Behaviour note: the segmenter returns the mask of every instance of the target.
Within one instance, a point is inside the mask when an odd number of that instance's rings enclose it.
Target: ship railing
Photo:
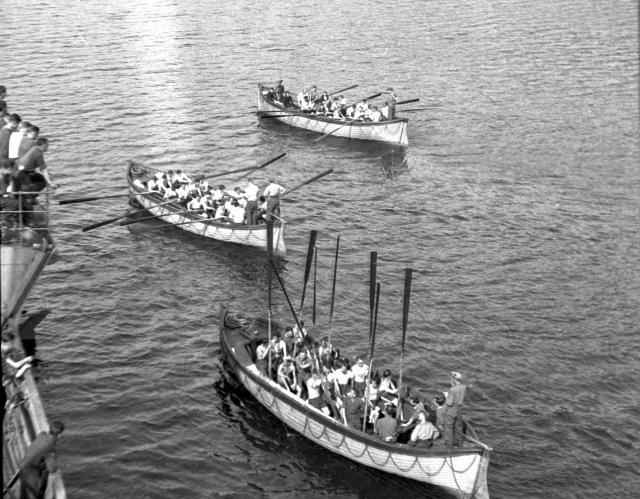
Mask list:
[[[52,246],[53,242],[49,233],[49,208],[53,191],[46,188],[38,192],[30,191],[24,191],[10,192],[3,194],[4,198],[13,200],[17,203],[14,209],[3,208],[0,213],[0,225],[2,232],[0,242],[2,244],[33,245],[45,248],[47,243]]]

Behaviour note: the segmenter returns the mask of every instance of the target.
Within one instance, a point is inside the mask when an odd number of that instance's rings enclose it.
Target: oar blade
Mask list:
[[[93,224],[88,226],[82,227],[82,232],[87,232],[100,227],[113,223],[122,219],[128,216],[129,216],[129,214],[126,214],[106,220]]]
[[[358,87],[359,85],[360,84],[355,84],[350,86],[333,92],[328,94],[328,96],[330,96],[344,92]]]
[[[334,312],[335,296],[337,275],[338,263],[338,258],[340,242],[340,234],[338,233],[335,252],[334,265],[333,281],[332,286],[331,299],[329,317],[329,328],[331,328],[333,317]]]
[[[417,98],[412,98],[414,99],[410,99],[402,101],[396,102],[396,106],[410,103],[418,102],[421,99]]]
[[[329,169],[317,175],[312,178],[305,181],[291,189],[285,192],[281,197],[281,198],[300,188],[328,175],[334,171],[333,169]]]
[[[316,242],[317,234],[317,230],[312,230],[310,233],[305,269],[301,302],[298,314],[302,314],[303,307],[305,299],[306,291],[312,263],[313,259],[313,254]]]
[[[59,205],[63,205],[88,202],[99,200],[106,199],[124,196],[128,195],[128,193],[120,193],[122,194],[117,194],[101,196],[97,196],[80,198],[67,199],[59,201]]]
[[[412,281],[412,272],[413,272],[411,268],[406,268],[405,271],[404,294],[403,299],[403,306],[402,329],[402,337],[401,348],[404,352],[405,345],[406,333],[408,321],[410,302],[411,287]]]
[[[369,331],[370,341],[373,334],[373,320],[375,300],[376,287],[377,271],[377,251],[370,251],[370,267],[369,286],[370,308],[370,329]]]

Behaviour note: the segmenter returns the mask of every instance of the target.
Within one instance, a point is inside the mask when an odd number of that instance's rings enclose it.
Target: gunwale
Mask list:
[[[223,305],[220,310],[220,340],[224,356],[232,370],[243,386],[266,408],[287,425],[328,450],[366,466],[370,466],[396,475],[441,487],[457,497],[468,499],[472,498],[489,499],[486,477],[489,461],[490,447],[475,446],[459,449],[423,449],[385,442],[365,433],[348,428],[304,402],[295,395],[284,390],[276,383],[259,372],[248,351],[248,345],[252,338],[240,328],[234,329],[227,327],[224,320],[227,311]],[[330,446],[325,443],[312,432],[301,431],[272,409],[256,394],[261,389],[267,391],[273,399],[304,415],[307,420],[312,420],[316,427],[322,426],[322,435],[327,431],[341,436],[363,446],[371,454],[371,448],[375,452],[386,453],[399,459],[404,456],[415,460],[410,469],[417,463],[425,474],[424,480],[400,471],[397,463],[398,471],[383,468],[372,458],[374,466],[339,451],[329,438]],[[458,488],[448,486],[438,479],[431,480],[428,472],[423,469],[421,460],[442,461],[441,471],[445,465],[449,466]],[[471,457],[475,458],[463,473],[467,472],[474,464],[476,471],[472,481],[473,485],[469,486],[470,481],[467,476],[465,490],[459,487],[456,475],[461,472],[455,469],[454,461],[463,466],[462,462]],[[255,394],[250,384],[256,385],[258,389]],[[259,327],[252,322],[251,330]],[[278,327],[276,322],[272,322],[272,327]],[[460,476],[460,481],[466,481]]]
[[[159,219],[182,230],[218,241],[267,250],[267,229],[265,224],[253,225],[237,225],[217,222],[194,213],[184,213],[184,209],[176,203],[159,204],[168,202],[160,194],[147,192],[145,188],[134,182],[150,172],[155,173],[162,171],[151,167],[143,166],[145,173],[136,175],[133,170],[142,166],[130,161],[127,173],[127,179],[129,186],[131,198],[154,215],[159,215]],[[274,255],[283,259],[286,255],[286,246],[284,238],[286,223],[282,220],[275,220],[273,226],[273,247]]]
[[[407,126],[409,120],[405,118],[375,122],[348,121],[329,117],[305,113],[297,109],[287,108],[280,104],[266,98],[262,91],[267,87],[262,84],[258,84],[259,95],[258,106],[258,115],[263,116],[273,115],[273,119],[294,127],[320,133],[329,133],[333,136],[357,140],[376,141],[374,142],[392,144],[402,147],[408,147]],[[387,134],[388,128],[396,129],[392,132]],[[320,128],[312,124],[321,124]],[[280,116],[286,112],[287,116]]]

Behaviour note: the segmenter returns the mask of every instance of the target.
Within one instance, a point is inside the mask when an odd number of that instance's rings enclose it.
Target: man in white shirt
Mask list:
[[[271,179],[268,186],[264,190],[263,194],[267,199],[267,207],[266,220],[272,220],[274,216],[278,217],[280,214],[280,196],[284,194],[285,190],[282,186],[278,184],[272,179]]]
[[[235,199],[231,201],[231,207],[229,211],[229,217],[233,223],[240,224],[244,223],[245,212],[243,208],[239,204],[238,200]]]
[[[254,178],[249,178],[248,183],[244,190],[245,194],[246,202],[245,209],[246,225],[256,225],[257,221],[257,203],[259,188],[254,182]]]
[[[19,156],[19,152],[20,144],[22,140],[26,133],[27,129],[31,126],[29,122],[21,121],[18,126],[18,129],[13,133],[11,135],[9,139],[8,152],[8,158],[14,162],[18,160]]]

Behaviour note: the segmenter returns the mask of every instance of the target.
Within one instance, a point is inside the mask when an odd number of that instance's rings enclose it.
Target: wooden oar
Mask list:
[[[76,198],[61,200],[59,202],[60,205],[88,202],[97,200],[106,199],[124,196],[126,196],[130,193],[120,193],[122,194],[117,194],[101,196],[97,196],[80,198]]]
[[[317,300],[317,247],[314,247],[314,266],[313,289],[313,296],[312,319],[312,327],[311,332],[314,333],[315,329],[316,320]]]
[[[272,326],[271,322],[272,308],[272,270],[271,266],[273,263],[273,222],[268,219],[266,223],[267,227],[267,260],[268,271],[267,275],[268,293],[268,344],[269,348],[268,355],[268,375],[271,379],[272,373],[272,351],[271,344]]]
[[[302,316],[303,307],[305,299],[306,291],[307,286],[311,268],[313,257],[313,253],[315,246],[317,235],[317,230],[312,230],[310,234],[306,261],[305,270],[303,281],[303,287],[300,306],[298,314],[300,316]]]
[[[333,172],[334,171],[333,169],[329,169],[305,181],[291,189],[287,191],[279,197],[282,198],[286,196],[292,192],[323,177]]]
[[[370,386],[373,361],[375,349],[375,336],[377,324],[378,307],[380,295],[380,283],[376,283],[375,294],[375,308],[371,320],[370,352],[369,359],[369,367],[367,377],[367,381],[365,389],[366,394]],[[368,407],[367,400],[365,400],[364,414],[362,431],[365,432],[367,420],[367,411]]]
[[[408,321],[411,288],[412,272],[412,268],[405,268],[405,275],[404,291],[403,302],[402,331],[401,349],[400,366],[398,386],[398,411],[396,417],[397,421],[400,420],[402,404],[401,402],[402,384],[403,369],[405,350],[406,333]]]
[[[412,99],[396,102],[395,105],[401,105],[409,103],[417,102],[421,99],[417,98],[413,98],[415,99]]]
[[[328,96],[330,96],[350,90],[355,88],[359,86],[359,84],[356,84],[351,86],[332,92],[333,93],[328,93]]]
[[[375,294],[377,274],[377,252],[373,250],[370,254],[370,277],[369,281],[370,287],[370,320],[369,339],[371,342],[373,324],[373,320],[375,300]]]
[[[247,167],[232,171],[218,173],[203,177],[202,179],[209,179],[224,176],[233,175],[233,174],[245,172],[253,170],[257,170],[263,168],[272,163],[280,159],[286,155],[286,152],[284,152],[279,155],[271,159],[260,165],[256,166]]]
[[[138,210],[132,212],[128,212],[122,215],[93,224],[82,228],[83,233],[102,226],[107,225],[131,216],[148,211],[145,207],[144,209]],[[157,207],[172,203],[176,201],[176,199],[172,199],[170,200],[156,205],[153,207]]]
[[[255,168],[255,170],[259,170],[280,159],[285,156],[286,156],[286,152],[285,152],[271,159]],[[253,172],[249,171],[248,172],[238,178],[237,181],[240,180]]]
[[[151,216],[133,220],[126,220],[119,223],[120,226],[125,226],[146,221],[152,220],[160,218],[164,216],[173,215],[180,215],[190,213],[196,213],[190,210],[174,212]],[[204,222],[212,220],[203,219],[204,220],[200,220]]]
[[[338,256],[340,241],[340,234],[338,233],[336,245],[335,257],[334,266],[334,271],[332,287],[331,300],[329,316],[329,332],[328,336],[329,340],[329,344],[331,344],[332,324],[334,310],[335,296],[337,273],[338,260]]]

